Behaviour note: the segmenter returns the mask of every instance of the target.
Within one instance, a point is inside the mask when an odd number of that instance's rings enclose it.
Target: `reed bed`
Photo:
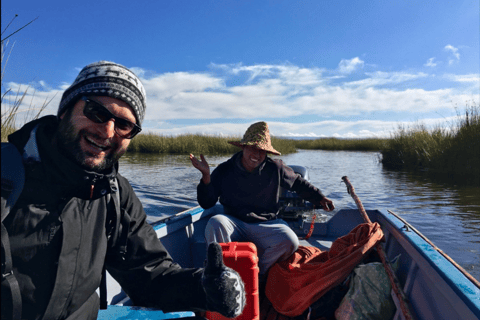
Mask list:
[[[208,136],[197,134],[190,134],[175,136],[167,136],[150,133],[139,135],[132,140],[127,152],[170,154],[185,154],[192,153],[197,154],[201,153],[206,154],[231,154],[238,151],[238,148],[228,143],[228,141],[240,141],[241,137]],[[296,140],[284,138],[272,137],[272,146],[282,154],[294,153],[299,149],[345,150],[368,151],[380,151],[388,139],[347,139],[325,138],[314,140]]]
[[[196,134],[188,134],[176,136],[167,136],[150,133],[145,134],[141,134],[134,138],[129,145],[128,152],[133,152],[163,154],[189,154],[189,153],[210,155],[215,154],[232,154],[240,150],[239,148],[228,143],[228,141],[240,141],[240,137],[211,136]],[[272,144],[276,150],[284,154],[296,152],[295,146],[288,140],[272,137]]]
[[[412,128],[401,127],[394,133],[381,152],[383,165],[388,168],[418,170],[426,171],[460,177],[480,179],[480,108],[474,102],[467,106],[463,114],[458,114],[456,122],[447,127],[438,127],[433,130],[429,130],[422,124],[418,124]]]
[[[295,147],[299,149],[320,150],[337,150],[360,151],[379,151],[383,149],[388,140],[388,139],[373,138],[359,139],[349,139],[327,138],[319,138],[321,139],[309,140],[293,140]]]

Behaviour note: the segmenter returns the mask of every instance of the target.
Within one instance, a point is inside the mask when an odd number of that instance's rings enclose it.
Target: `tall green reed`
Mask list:
[[[150,133],[145,134],[141,134],[134,138],[129,145],[128,152],[154,153],[163,154],[187,154],[191,153],[196,154],[232,154],[240,150],[239,148],[228,143],[228,141],[240,141],[240,137],[211,136],[196,134],[189,134],[174,136],[167,136]],[[282,153],[291,153],[296,151],[294,146],[289,140],[272,137],[272,144],[276,150]]]
[[[208,136],[197,134],[190,134],[175,136],[165,136],[152,133],[148,133],[139,135],[133,139],[129,147],[128,152],[176,154],[200,153],[207,154],[230,154],[240,150],[227,142],[234,140],[240,141],[241,137]],[[343,150],[368,151],[378,151],[385,147],[388,139],[371,138],[367,139],[348,139],[326,138],[311,140],[297,140],[284,138],[280,138],[272,136],[272,146],[282,154],[294,153],[299,149]]]
[[[373,138],[359,139],[349,139],[327,138],[319,138],[321,139],[307,140],[293,140],[295,147],[299,149],[331,150],[365,151],[377,151],[382,150],[384,146],[388,139]]]
[[[458,113],[455,122],[449,126],[438,126],[432,130],[428,130],[425,125],[420,123],[411,128],[399,127],[397,131],[392,134],[392,138],[388,141],[382,151],[382,162],[386,168],[403,168],[413,170],[423,170],[450,175],[467,176],[480,177],[480,109],[473,100],[465,109],[464,113]]]

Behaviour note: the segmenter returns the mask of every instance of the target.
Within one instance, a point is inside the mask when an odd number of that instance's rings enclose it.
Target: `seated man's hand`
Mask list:
[[[333,201],[325,197],[320,201],[320,202],[322,206],[325,211],[331,211],[335,209],[335,207]]]
[[[196,158],[193,154],[190,154],[189,157],[192,163],[192,165],[202,173],[202,179],[205,184],[209,184],[210,182],[210,170],[209,165],[205,158],[203,154],[200,155],[200,160]]]
[[[217,243],[211,243],[208,248],[207,257],[207,263],[202,278],[202,284],[206,293],[207,307],[208,310],[217,312],[228,318],[235,318],[241,314],[246,303],[244,284],[239,274],[231,268],[226,267],[223,263],[223,259],[221,246]]]

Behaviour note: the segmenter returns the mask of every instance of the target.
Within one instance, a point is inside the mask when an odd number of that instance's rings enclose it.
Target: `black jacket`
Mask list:
[[[62,319],[67,318],[96,319],[99,306],[99,298],[95,291],[100,286],[103,265],[118,282],[136,305],[159,308],[165,311],[196,310],[205,310],[205,294],[200,282],[202,269],[184,269],[174,263],[153,229],[146,221],[146,215],[129,182],[117,172],[118,164],[108,172],[101,174],[86,171],[62,155],[52,143],[58,124],[57,117],[47,116],[26,124],[23,128],[9,136],[9,141],[15,145],[20,152],[31,156],[25,163],[26,177],[25,186],[17,202],[4,222],[10,237],[14,271],[21,288],[23,308],[22,319]],[[121,207],[131,218],[125,259],[120,258],[118,251],[108,247],[105,224],[107,211],[105,194],[111,192],[110,181],[115,175],[118,179]],[[2,302],[2,315],[12,304]],[[90,198],[92,184],[94,194]]]
[[[247,222],[256,222],[276,219],[279,209],[279,199],[282,188],[294,191],[301,197],[318,206],[324,197],[320,190],[298,175],[281,160],[267,157],[253,172],[249,172],[243,168],[241,162],[242,152],[238,152],[225,162],[219,165],[211,174],[211,183],[205,185],[201,179],[197,189],[197,199],[200,205],[206,209],[214,206],[218,199],[224,207],[225,213],[236,217]]]

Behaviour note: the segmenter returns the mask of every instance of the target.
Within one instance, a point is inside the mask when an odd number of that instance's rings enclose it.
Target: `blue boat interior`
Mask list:
[[[480,289],[469,280],[449,261],[412,229],[391,212],[380,210],[368,210],[367,213],[372,222],[378,222],[381,226],[385,236],[383,244],[388,260],[400,255],[400,260],[397,276],[417,319],[480,319]],[[155,231],[175,261],[183,267],[203,267],[206,254],[206,247],[204,232],[207,221],[213,215],[223,213],[223,207],[218,204],[210,209],[204,210],[200,207],[193,208],[163,221],[153,224]],[[315,222],[312,236],[307,240],[301,240],[301,245],[318,247],[322,250],[328,250],[335,239],[348,233],[358,225],[364,222],[358,209],[340,210],[326,222]],[[117,306],[109,306],[108,310],[100,311],[98,319],[114,319],[111,314],[118,305],[128,306],[130,302],[116,282],[110,277],[108,291],[109,303]],[[132,312],[152,312],[145,318],[162,319],[190,316],[194,313],[180,313],[166,314],[148,309],[127,307],[116,311],[129,312],[133,318]],[[310,229],[310,221],[299,218],[287,221],[299,237],[304,237]],[[403,319],[397,298],[392,294],[398,309],[394,319]]]

